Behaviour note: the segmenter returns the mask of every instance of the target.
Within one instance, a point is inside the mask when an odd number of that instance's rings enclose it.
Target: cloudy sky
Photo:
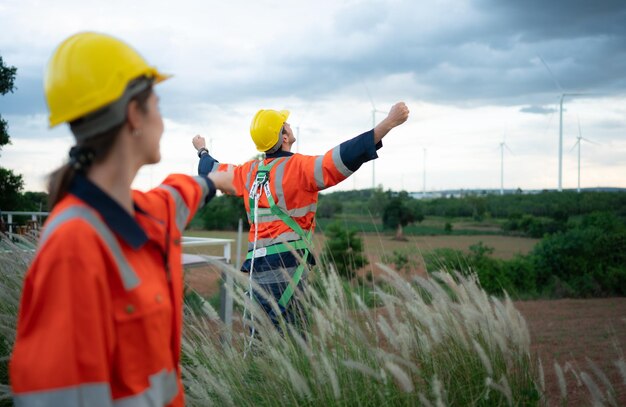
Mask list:
[[[500,188],[500,144],[504,141],[510,150],[504,150],[504,188],[540,189],[558,187],[559,100],[564,92],[582,94],[563,98],[563,188],[576,188],[578,167],[576,143],[579,134],[595,143],[583,141],[581,155],[581,187],[626,187],[626,3],[622,0],[499,1],[495,0],[386,0],[248,1],[178,0],[88,1],[0,0],[0,54],[6,64],[18,67],[15,93],[0,97],[0,115],[9,122],[12,144],[1,150],[0,165],[24,175],[27,190],[44,190],[46,175],[65,161],[73,139],[66,126],[49,130],[42,85],[43,69],[55,46],[72,33],[88,30],[110,33],[130,43],[153,65],[175,76],[158,87],[166,128],[162,143],[162,163],[142,168],[134,184],[139,189],[151,188],[170,172],[194,173],[197,161],[190,139],[196,134],[206,135],[212,154],[223,162],[242,163],[256,154],[248,132],[250,120],[259,108],[290,109],[290,120],[299,140],[295,148],[303,154],[321,154],[337,144],[372,127],[372,109],[388,110],[395,101],[405,101],[412,112],[408,122],[388,135],[375,166],[375,183],[387,188],[414,191],[425,189]],[[372,164],[366,164],[354,177],[334,189],[371,188]],[[385,115],[376,113],[377,122]]]

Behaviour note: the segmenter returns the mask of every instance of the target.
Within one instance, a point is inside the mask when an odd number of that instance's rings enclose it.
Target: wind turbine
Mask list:
[[[388,114],[389,113],[378,109],[377,109],[375,105],[372,97],[367,86],[363,83],[369,99],[372,106],[372,127],[375,128],[376,126],[376,113]],[[372,187],[373,191],[376,187],[375,178],[375,160],[372,160]]]
[[[585,94],[579,93],[575,93],[565,92],[558,81],[553,73],[547,64],[540,55],[539,58],[550,74],[556,86],[561,93],[560,98],[560,112],[559,133],[558,170],[558,191],[561,192],[562,190],[562,169],[563,147],[563,104],[565,96],[580,96]]]
[[[578,126],[579,134],[576,143],[571,147],[570,151],[574,149],[577,145],[578,147],[578,177],[577,192],[580,193],[580,183],[581,175],[580,177],[581,169],[581,163],[580,165],[581,159],[581,141],[584,140],[593,144],[599,144],[595,142],[586,138],[582,137],[580,122],[580,120],[578,120]]]
[[[304,109],[302,109],[302,114],[299,118],[298,123],[293,126],[292,129],[295,129],[296,146],[296,153],[299,153],[300,139],[300,128],[304,120],[310,111],[311,103],[312,102],[308,103]],[[305,129],[307,128],[305,125]]]
[[[500,143],[501,167],[501,175],[500,179],[501,183],[500,188],[500,195],[504,195],[503,181],[504,179],[504,151],[505,147],[512,155],[513,153],[504,140]]]
[[[300,135],[300,127],[298,124],[296,127],[296,153],[299,153]]]
[[[426,194],[426,155],[427,149],[425,148],[423,148],[424,157],[423,160],[423,193],[422,197],[425,198]]]

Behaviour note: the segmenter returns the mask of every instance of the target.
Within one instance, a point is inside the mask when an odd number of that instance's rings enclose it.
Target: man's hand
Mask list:
[[[230,194],[234,194],[236,193],[235,189],[233,185],[234,167],[230,166],[227,171],[215,171],[208,174],[208,178],[213,182],[216,188],[225,193]]]
[[[392,128],[402,124],[407,121],[409,114],[409,110],[404,102],[397,102],[391,109],[386,119],[391,127]]]
[[[376,144],[392,129],[402,124],[407,121],[409,115],[409,111],[407,107],[404,102],[397,102],[391,109],[386,118],[377,125],[374,129],[374,138]]]
[[[192,139],[192,143],[196,150],[198,151],[202,148],[206,148],[206,143],[205,138],[199,135],[197,135]]]

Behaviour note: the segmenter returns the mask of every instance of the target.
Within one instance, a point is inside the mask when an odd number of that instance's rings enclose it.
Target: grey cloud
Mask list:
[[[617,2],[608,2],[590,10],[585,2],[576,2],[570,10],[565,1],[546,4],[536,1],[502,5],[498,2],[476,1],[467,20],[441,10],[441,25],[420,26],[420,9],[414,2],[394,3],[398,10],[389,10],[376,3],[369,8],[361,4],[345,9],[336,16],[331,34],[319,33],[320,40],[315,42],[317,33],[309,33],[309,43],[297,49],[291,48],[278,58],[280,67],[267,61],[255,71],[234,84],[221,81],[209,82],[203,86],[205,93],[213,95],[217,101],[294,96],[305,98],[325,97],[338,89],[364,81],[374,85],[386,76],[406,73],[411,80],[404,89],[419,88],[421,97],[430,101],[446,103],[543,104],[556,98],[560,93],[537,55],[543,55],[565,90],[610,93],[620,93],[626,91],[626,28],[617,21],[625,21],[626,7]],[[337,37],[335,47],[323,38]],[[562,16],[555,18],[561,8],[569,10]]]
[[[626,89],[626,3],[620,0],[593,2],[578,0],[507,2],[495,0],[476,0],[443,9],[438,4],[406,0],[395,2],[355,2],[341,9],[327,25],[314,26],[309,33],[294,31],[298,37],[276,53],[259,53],[249,60],[242,57],[210,59],[220,66],[221,75],[184,77],[186,85],[169,90],[171,105],[204,102],[226,105],[272,97],[294,97],[311,100],[328,97],[343,89],[362,89],[360,82],[367,82],[373,93],[394,95],[415,94],[429,102],[478,105],[487,104],[540,106],[556,101],[560,93],[540,60],[539,55],[548,63],[564,90],[609,94],[623,94]],[[46,110],[38,87],[25,84],[11,100],[12,106],[0,97],[0,109],[35,111]],[[377,87],[392,75],[404,75],[406,81],[394,89]]]
[[[520,109],[520,112],[526,113],[539,114],[551,114],[558,111],[557,110],[556,108],[547,108],[543,106],[527,106]]]
[[[371,46],[364,56],[361,49],[338,57],[329,51],[329,58],[307,56],[307,50],[298,53],[285,55],[289,66],[300,67],[300,74],[283,90],[282,86],[270,86],[277,92],[293,90],[298,81],[306,89],[316,90],[323,93],[361,78],[375,78],[390,74],[411,73],[417,84],[430,90],[429,98],[434,101],[472,100],[496,103],[518,103],[526,98],[542,100],[559,92],[537,55],[542,55],[552,68],[564,89],[613,92],[623,92],[626,88],[625,72],[626,68],[626,25],[617,22],[626,20],[626,7],[619,2],[609,2],[589,9],[586,2],[578,2],[564,15],[557,18],[559,10],[569,8],[569,2],[531,3],[519,2],[512,6],[499,6],[486,1],[474,2],[475,11],[473,19],[452,21],[444,17],[438,31],[424,30],[409,16],[407,3],[400,5],[407,10],[402,19],[388,13],[379,15],[387,26],[394,26],[393,30],[381,29],[359,13],[355,13],[361,23],[372,27]],[[337,32],[347,30],[337,22]]]

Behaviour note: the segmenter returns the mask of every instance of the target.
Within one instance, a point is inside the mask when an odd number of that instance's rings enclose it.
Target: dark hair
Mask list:
[[[72,181],[77,173],[86,173],[91,164],[101,162],[107,158],[120,132],[126,121],[125,121],[102,133],[79,142],[74,146],[70,152],[72,159],[50,174],[48,179],[49,205],[50,210],[66,195]],[[131,98],[131,101],[135,100],[142,112],[147,113],[148,109],[147,101],[152,92],[152,86],[150,86]],[[84,156],[89,156],[83,161]],[[78,160],[80,164],[76,165]]]

